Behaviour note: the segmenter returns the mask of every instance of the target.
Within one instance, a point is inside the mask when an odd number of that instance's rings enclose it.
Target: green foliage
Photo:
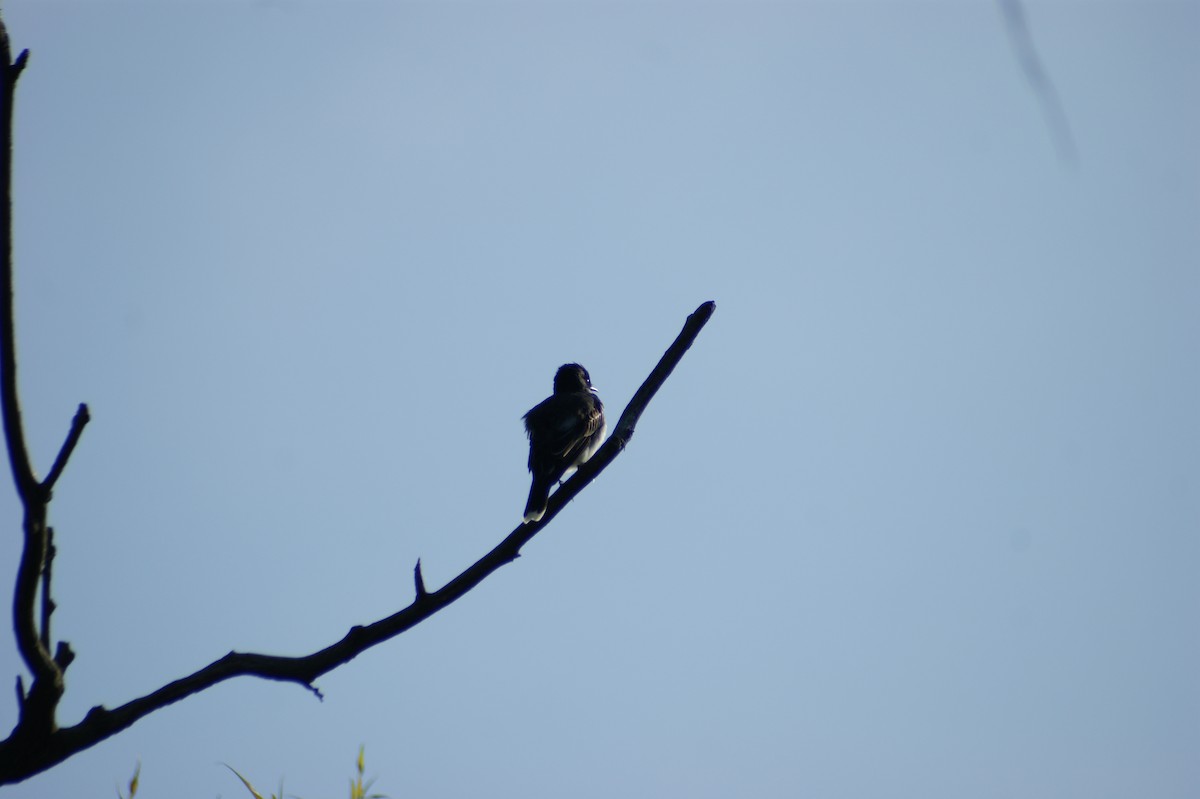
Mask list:
[[[374,778],[364,781],[365,773],[365,747],[361,745],[356,761],[356,775],[350,779],[349,799],[389,799],[386,795],[378,793],[368,793],[374,783]],[[254,799],[285,799],[282,779],[277,793],[270,794],[269,798],[262,795],[252,784],[248,779],[231,766],[225,764],[228,769],[238,778]],[[141,764],[139,760],[128,786],[128,796],[117,786],[117,799],[135,799],[139,785]],[[290,799],[301,799],[293,795]]]
[[[255,799],[265,799],[252,785],[246,778],[226,763],[225,766],[240,780]],[[283,794],[283,784],[281,779],[279,791],[279,795],[271,794],[271,799],[284,799]]]
[[[356,777],[351,779],[350,790],[350,799],[388,799],[382,794],[367,794],[374,782],[374,778],[368,781],[364,784],[363,780],[365,769],[365,746],[360,745],[360,750],[357,757],[356,766],[357,772]]]
[[[129,793],[127,798],[118,786],[117,791],[118,799],[133,799],[136,795],[138,788],[140,776],[140,769],[141,765],[139,760],[128,786]]]
[[[373,778],[364,782],[365,770],[365,747],[361,745],[356,762],[356,775],[350,779],[350,799],[388,799],[385,795],[377,793],[367,794],[375,780]],[[255,799],[265,799],[242,774],[226,764],[227,768],[238,778]],[[284,799],[282,779],[278,794],[271,794],[270,799]],[[133,799],[131,794],[129,799]]]

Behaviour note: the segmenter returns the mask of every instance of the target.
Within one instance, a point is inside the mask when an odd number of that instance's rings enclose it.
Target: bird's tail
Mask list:
[[[525,523],[539,521],[545,513],[552,481],[540,479],[536,475],[533,480],[524,515]]]

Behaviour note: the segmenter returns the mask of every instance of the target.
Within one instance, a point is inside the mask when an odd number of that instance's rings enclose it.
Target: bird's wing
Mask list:
[[[603,427],[605,422],[602,403],[592,394],[587,395],[589,400],[587,411],[583,416],[585,429],[584,437],[589,439],[598,433],[599,430]]]
[[[603,421],[602,411],[594,397],[589,393],[578,393],[553,395],[528,412],[524,417],[526,430],[531,441],[530,468],[534,468],[535,451],[545,453],[565,466],[571,463],[585,444],[599,429]]]

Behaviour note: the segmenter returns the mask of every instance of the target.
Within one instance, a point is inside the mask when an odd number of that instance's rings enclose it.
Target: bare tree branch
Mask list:
[[[17,648],[33,678],[27,693],[19,676],[17,683],[19,718],[6,744],[12,741],[16,751],[14,765],[25,757],[24,750],[56,732],[55,712],[64,690],[64,672],[75,656],[66,642],[60,642],[53,657],[50,653],[49,619],[54,607],[50,592],[51,571],[48,561],[52,548],[46,519],[51,488],[61,474],[87,420],[86,408],[82,406],[48,480],[42,484],[37,480],[28,452],[19,400],[16,357],[12,232],[12,125],[16,81],[27,63],[28,51],[23,51],[13,62],[7,30],[0,19],[0,213],[0,399],[0,414],[14,482],[24,510],[22,552],[16,575],[13,603],[13,624]],[[40,585],[42,591],[41,632],[36,599]]]
[[[641,414],[680,361],[715,310],[715,302],[709,301],[700,305],[687,319],[680,333],[636,392],[621,415],[610,437],[592,457],[578,468],[575,474],[550,496],[545,513],[539,521],[524,526],[539,529],[547,523],[625,449],[632,437]]]
[[[13,621],[17,648],[33,677],[29,692],[21,691],[20,720],[12,735],[45,734],[54,729],[54,712],[62,693],[62,669],[50,655],[48,639],[45,643],[38,631],[36,597],[48,548],[45,490],[35,477],[27,449],[17,388],[12,241],[12,209],[11,200],[13,103],[17,79],[24,67],[29,53],[23,52],[13,63],[7,31],[0,21],[0,193],[0,292],[0,413],[14,482],[24,509],[24,542],[14,590]]]
[[[48,503],[54,486],[59,478],[76,446],[84,428],[91,419],[87,405],[81,403],[72,421],[68,435],[53,464],[51,470],[42,484]]]
[[[25,438],[17,389],[13,280],[11,179],[12,173],[12,124],[15,87],[28,55],[26,50],[13,64],[7,30],[0,20],[0,128],[3,132],[0,142],[0,209],[0,282],[3,295],[0,299],[0,329],[4,338],[0,344],[0,400],[2,404],[3,425],[13,477],[22,500],[36,497],[39,489],[30,461]]]
[[[322,698],[313,681],[369,649],[402,633],[459,599],[501,566],[519,557],[520,551],[576,494],[590,483],[629,443],[641,413],[688,349],[716,308],[713,302],[704,303],[688,319],[682,331],[624,411],[609,442],[551,497],[547,512],[538,523],[521,524],[488,553],[440,589],[430,592],[426,587],[419,560],[414,570],[415,597],[409,606],[369,625],[352,627],[341,640],[316,652],[298,657],[231,652],[198,671],[112,710],[94,706],[77,725],[59,729],[55,714],[64,690],[64,673],[75,657],[68,643],[60,641],[51,657],[50,622],[54,607],[51,591],[53,544],[47,516],[51,495],[90,418],[87,406],[81,404],[45,481],[38,481],[30,461],[23,428],[17,385],[13,283],[11,194],[12,110],[15,84],[28,59],[25,51],[12,63],[7,31],[0,19],[0,178],[0,282],[4,296],[0,300],[0,410],[14,481],[24,509],[24,545],[16,579],[12,614],[18,649],[33,678],[27,693],[21,675],[17,679],[19,718],[8,738],[0,742],[0,784],[10,784],[41,772],[123,730],[150,713],[234,677],[243,676],[298,683]],[[36,600],[40,586],[42,599],[40,621]]]
[[[419,563],[414,570],[415,598],[409,606],[369,625],[352,627],[341,640],[319,651],[300,657],[231,652],[196,672],[114,709],[95,706],[79,724],[41,736],[32,746],[14,736],[0,743],[0,784],[18,781],[47,769],[73,755],[125,729],[146,715],[233,677],[244,676],[298,683],[321,695],[312,684],[318,677],[353,659],[366,650],[403,633],[459,599],[497,569],[519,557],[520,551],[576,494],[596,478],[628,444],[641,413],[687,351],[716,308],[712,301],[704,303],[687,319],[683,329],[625,409],[610,440],[551,497],[546,514],[539,522],[520,525],[488,553],[437,591],[427,592]]]
[[[1051,77],[1043,66],[1032,36],[1021,0],[998,0],[1004,18],[1010,42],[1028,83],[1037,99],[1060,158],[1069,165],[1074,165],[1077,159],[1077,150],[1069,121]]]
[[[33,676],[29,692],[21,708],[21,717],[18,727],[48,731],[54,729],[54,712],[63,690],[63,674],[38,631],[36,599],[39,585],[44,576],[43,568],[48,550],[48,537],[45,521],[46,507],[40,504],[32,507],[26,506],[24,526],[24,545],[18,568],[14,593],[13,620],[17,648]]]
[[[56,607],[49,589],[52,582],[53,561],[56,554],[56,549],[54,543],[54,528],[47,525],[47,550],[43,566],[41,605],[40,639],[47,652],[51,646],[50,621],[52,614]]]

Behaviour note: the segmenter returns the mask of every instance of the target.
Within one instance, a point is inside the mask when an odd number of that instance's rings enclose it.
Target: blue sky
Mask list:
[[[1078,158],[1064,161],[993,3],[74,3],[8,0],[3,9],[14,47],[33,51],[17,100],[15,206],[20,365],[31,448],[45,471],[80,400],[94,417],[56,493],[55,632],[77,651],[59,721],[142,695],[233,650],[303,655],[409,603],[416,558],[433,588],[483,555],[519,522],[528,486],[520,415],[546,395],[559,363],[583,362],[615,417],[697,304],[715,299],[718,313],[644,416],[631,447],[510,565],[444,613],[319,680],[324,703],[299,687],[238,679],[161,712],[5,796],[104,796],[143,762],[141,797],[243,796],[222,764],[306,798],[341,796],[361,742],[379,790],[393,797],[1192,797],[1200,788],[1200,416],[1200,108],[1198,3],[1030,3],[1027,22],[1070,125]],[[19,514],[13,491],[0,492],[0,563],[16,564]],[[6,629],[0,674],[22,672]],[[2,691],[0,715],[14,719],[13,692]]]

